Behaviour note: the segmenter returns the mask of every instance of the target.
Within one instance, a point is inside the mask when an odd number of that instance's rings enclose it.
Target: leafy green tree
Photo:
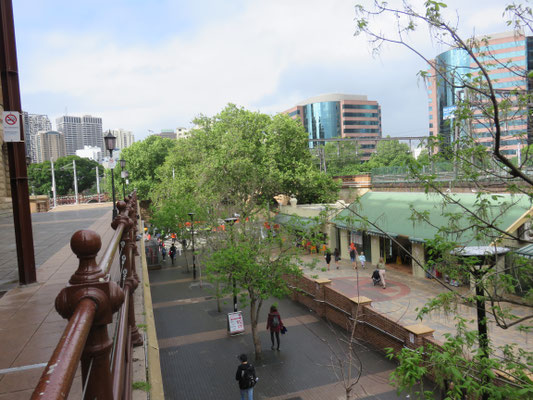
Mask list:
[[[154,186],[160,182],[156,171],[163,165],[168,154],[174,151],[176,144],[176,140],[158,137],[160,136],[150,135],[145,140],[133,143],[130,147],[122,150],[121,156],[126,162],[126,168],[129,172],[130,187],[136,188],[139,200],[150,200],[150,193]],[[120,173],[120,167],[115,168],[116,173]]]
[[[73,160],[76,164],[76,172],[78,188],[78,193],[93,192],[96,184],[96,174],[95,169],[99,164],[95,161],[77,156],[73,155],[59,158],[54,164],[57,195],[64,195],[74,194],[74,177]],[[51,164],[49,160],[42,163],[31,164],[28,169],[29,186],[34,188],[36,194],[49,194],[52,188],[51,177]]]
[[[220,238],[221,242],[208,257],[206,261],[206,271],[210,280],[218,283],[222,296],[230,294],[234,296],[240,296],[240,304],[248,305],[250,309],[252,336],[254,344],[256,359],[261,359],[262,352],[258,326],[260,311],[264,301],[272,297],[281,298],[289,294],[288,277],[302,275],[299,267],[295,260],[295,246],[290,245],[287,236],[281,234],[262,236],[260,226],[256,223],[244,221],[232,226],[227,226]]]
[[[326,142],[323,148],[326,166],[326,171],[328,175],[333,176],[352,175],[361,173],[364,169],[360,155],[361,151],[360,145],[355,141],[338,139],[340,140],[336,142]]]
[[[366,166],[369,171],[375,168],[386,167],[397,167],[404,166],[413,159],[409,146],[405,143],[401,143],[397,140],[389,140],[385,141],[379,141],[376,147],[376,151],[372,155]]]
[[[400,363],[393,376],[400,390],[412,387],[424,377],[433,376],[445,392],[446,398],[515,399],[533,397],[533,382],[531,378],[531,366],[532,352],[510,345],[497,349],[492,345],[487,328],[489,315],[499,330],[522,324],[533,317],[531,309],[531,290],[522,298],[511,298],[518,281],[509,267],[496,267],[491,257],[466,258],[459,255],[457,247],[461,241],[451,239],[461,237],[466,230],[456,223],[462,218],[469,219],[469,229],[478,240],[483,238],[494,246],[521,240],[516,234],[498,229],[498,221],[512,204],[501,204],[496,211],[492,204],[498,197],[490,193],[494,184],[505,186],[507,192],[532,194],[533,180],[522,169],[525,161],[513,163],[501,151],[504,123],[527,111],[532,99],[529,92],[521,90],[498,90],[490,73],[494,69],[500,69],[528,80],[527,71],[497,60],[488,46],[487,38],[470,38],[466,40],[459,35],[456,23],[448,21],[443,14],[446,4],[438,1],[427,0],[421,11],[407,3],[400,8],[390,7],[387,3],[375,2],[371,8],[357,5],[357,33],[367,33],[374,51],[379,52],[387,42],[404,46],[422,58],[434,72],[433,78],[440,84],[446,84],[457,95],[453,129],[455,133],[453,140],[446,141],[442,138],[430,138],[428,145],[432,157],[438,150],[453,163],[454,179],[470,186],[478,195],[472,210],[452,196],[435,174],[424,172],[423,167],[429,160],[409,160],[410,175],[429,192],[441,194],[443,205],[452,204],[460,206],[461,212],[447,214],[448,226],[438,226],[439,233],[430,245],[436,252],[427,267],[433,266],[445,271],[452,279],[462,276],[476,289],[471,293],[463,294],[441,281],[450,291],[430,301],[419,313],[419,319],[438,308],[455,314],[457,304],[467,302],[477,309],[477,330],[471,331],[466,328],[464,320],[458,319],[456,334],[447,336],[443,347],[427,346],[416,351],[403,351],[395,355]],[[423,24],[428,27],[434,40],[440,44],[462,50],[471,60],[468,72],[437,63],[427,58],[409,42],[409,34]],[[532,32],[533,14],[529,5],[512,3],[505,9],[512,27]],[[488,148],[479,144],[470,128],[475,121],[488,127],[493,140],[492,146]],[[381,18],[394,18],[396,26],[391,37],[372,24]],[[530,307],[526,315],[516,316],[506,305],[512,303]],[[423,212],[417,212],[415,204],[413,210],[413,223],[433,224]],[[533,264],[520,265],[520,276],[533,276]],[[425,79],[430,78],[428,71],[420,71],[420,76]],[[433,393],[425,392],[424,397],[433,399]],[[522,329],[527,331],[530,327],[523,324]],[[525,132],[517,136],[524,138]]]

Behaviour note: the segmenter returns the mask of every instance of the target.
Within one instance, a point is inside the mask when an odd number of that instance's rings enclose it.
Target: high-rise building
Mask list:
[[[65,139],[66,147],[66,155],[76,155],[76,150],[84,148],[83,147],[82,122],[80,117],[72,116],[63,116],[56,119],[56,125],[57,131],[63,133]]]
[[[300,119],[309,135],[309,139],[357,138],[362,152],[362,159],[368,159],[375,150],[377,139],[382,137],[381,112],[380,106],[376,101],[368,100],[366,95],[328,94],[313,97],[302,102],[284,112],[294,119]],[[315,146],[314,142],[310,142],[310,147]]]
[[[94,117],[90,115],[85,115],[81,118],[83,141],[83,146],[90,146],[95,147],[104,148],[103,142],[102,125],[102,118],[98,117]],[[82,149],[83,147],[79,148]]]
[[[130,131],[125,130],[121,128],[117,128],[119,129],[115,129],[111,130],[112,135],[116,137],[117,138],[116,143],[116,148],[119,149],[123,149],[128,147],[132,145],[135,141],[133,133]]]
[[[31,158],[31,162],[37,162],[37,149],[36,136],[39,131],[51,131],[52,127],[51,123],[47,115],[35,114],[30,114],[26,112],[23,112],[23,122],[24,126],[25,138],[26,155]]]
[[[487,100],[477,94],[475,90],[464,89],[462,81],[466,80],[477,86],[472,80],[479,77],[479,69],[466,51],[462,49],[452,49],[438,55],[431,63],[428,92],[429,132],[432,136],[440,135],[448,146],[452,144],[458,135],[469,135],[477,142],[489,148],[494,144],[494,123],[482,113],[488,104]],[[487,35],[487,42],[483,41],[480,48],[475,50],[475,55],[487,71],[498,97],[516,100],[518,96],[511,94],[516,90],[526,93],[530,88],[527,79],[527,72],[533,69],[533,38],[512,32]],[[511,107],[510,112],[500,115],[501,120],[500,127],[502,133],[500,144],[501,153],[509,157],[520,156],[520,149],[528,144],[528,110],[517,107]],[[464,124],[454,123],[454,111],[458,103],[465,100],[471,101],[473,117]]]
[[[190,137],[189,136],[189,129],[188,129],[184,127],[179,127],[175,129],[176,135],[176,137],[177,139]]]
[[[66,150],[65,139],[63,134],[57,131],[40,131],[36,134],[35,138],[37,161],[38,162],[50,161],[51,159],[56,160],[61,157],[66,156]]]

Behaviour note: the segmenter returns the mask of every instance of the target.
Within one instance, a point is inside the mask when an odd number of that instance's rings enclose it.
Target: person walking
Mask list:
[[[386,289],[386,285],[385,276],[386,270],[385,263],[383,257],[380,257],[377,267],[379,274],[381,282],[383,289]]]
[[[241,396],[241,400],[253,400],[253,389],[258,379],[255,370],[254,366],[250,363],[248,363],[248,359],[246,354],[242,354],[238,356],[238,357],[241,362],[237,369],[235,378],[238,382]]]
[[[333,253],[336,266],[336,269],[339,269],[338,261],[340,260],[340,253],[338,249],[339,248],[335,248],[334,253]]]
[[[174,261],[176,256],[176,247],[174,243],[173,242],[169,250],[169,255],[171,259],[172,265],[174,265]]]
[[[352,242],[350,245],[349,249],[349,253],[352,264],[354,269],[357,269],[356,258],[356,248],[354,243]]]
[[[363,251],[359,256],[359,260],[363,269],[365,268],[366,257],[365,256]]]
[[[281,318],[276,306],[272,305],[269,312],[268,316],[266,330],[270,330],[271,342],[271,349],[274,350],[274,336],[276,337],[277,345],[277,350],[280,350],[280,332],[283,326]]]
[[[163,262],[165,260],[166,254],[167,254],[166,249],[164,246],[164,244],[161,250]]]
[[[327,265],[327,269],[329,272],[330,268],[331,257],[331,253],[328,247],[325,251],[325,260]]]

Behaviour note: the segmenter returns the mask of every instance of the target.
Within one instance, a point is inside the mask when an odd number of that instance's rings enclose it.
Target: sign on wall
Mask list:
[[[13,111],[3,111],[2,123],[4,135],[4,142],[21,142],[20,119],[20,113]]]

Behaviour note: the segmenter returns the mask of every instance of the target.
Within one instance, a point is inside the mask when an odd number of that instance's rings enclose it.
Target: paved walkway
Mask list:
[[[455,333],[454,315],[448,315],[443,312],[434,312],[427,316],[421,321],[416,319],[418,309],[422,308],[428,300],[447,290],[434,280],[417,278],[395,265],[387,265],[386,279],[387,285],[386,289],[373,285],[371,277],[374,267],[367,263],[366,269],[359,268],[359,285],[357,285],[356,273],[353,269],[349,260],[340,260],[339,265],[339,270],[335,269],[333,260],[331,264],[331,271],[324,271],[326,265],[322,255],[305,255],[301,257],[306,263],[316,259],[316,269],[304,269],[304,273],[308,275],[331,279],[333,288],[351,297],[356,296],[358,290],[361,295],[372,299],[372,306],[380,312],[387,315],[403,325],[410,325],[421,322],[435,330],[434,337],[444,342],[446,333]],[[517,326],[504,330],[496,326],[493,320],[489,319],[489,332],[490,338],[496,346],[502,346],[506,344],[515,343],[521,348],[531,348],[532,334],[520,332]],[[475,308],[467,305],[458,305],[458,313],[469,320],[475,319]],[[532,309],[519,306],[512,306],[513,311],[518,315],[523,316],[530,314]],[[464,287],[454,288],[464,294],[468,292],[468,288]],[[533,327],[533,320],[529,320],[523,324]],[[471,329],[476,329],[473,324]]]
[[[103,244],[108,243],[114,232],[110,227],[111,217],[111,205],[106,206],[71,206],[59,207],[53,212],[32,215],[36,253],[38,283],[24,287],[16,287],[8,291],[0,300],[0,341],[2,348],[0,355],[0,400],[8,400],[28,399],[33,391],[67,323],[55,310],[54,303],[56,296],[65,285],[78,266],[78,260],[70,248],[70,237],[78,229],[92,229],[101,235]],[[9,221],[2,221],[3,226],[0,244],[3,262],[0,269],[5,274],[12,273],[14,257],[16,269],[16,257],[13,240],[6,233],[9,227]],[[145,380],[144,352],[143,346],[134,350],[134,357],[142,362],[142,368],[134,367],[134,372],[139,369],[142,374],[136,374],[134,380]],[[81,378],[79,368],[69,398],[81,398]],[[138,324],[142,324],[142,290],[137,290],[135,299]],[[144,392],[134,391],[135,398],[147,398]],[[102,249],[97,260],[104,254]]]
[[[218,312],[212,284],[192,280],[190,251],[187,252],[189,271],[185,254],[178,258],[173,267],[167,258],[162,269],[149,271],[154,312],[160,349],[163,380],[166,399],[203,399],[232,400],[239,397],[239,391],[234,376],[238,364],[237,355],[246,352],[255,366],[260,380],[254,390],[254,399],[318,400],[343,399],[344,389],[332,366],[335,362],[333,350],[346,357],[345,335],[340,330],[329,325],[302,305],[286,299],[265,301],[260,312],[259,329],[263,358],[255,362],[248,307],[243,309],[246,331],[243,335],[229,336],[227,332],[226,314],[232,311],[232,299],[223,299],[222,312]],[[357,343],[355,351],[362,361],[362,377],[353,389],[355,399],[391,399],[406,398],[406,394],[398,396],[395,390],[388,382],[388,378],[395,365],[373,349]],[[284,323],[288,328],[288,333],[281,336],[281,351],[271,350],[269,333],[265,329],[268,309],[273,302],[277,302]]]
[[[97,219],[103,215],[108,213],[111,206],[110,203],[60,206],[53,211],[45,213],[31,213],[34,242],[35,260],[37,269],[49,259],[70,240],[72,233],[79,229],[88,227]],[[0,292],[16,286],[18,282],[18,272],[14,225],[13,216],[5,216],[0,218],[0,260]]]

